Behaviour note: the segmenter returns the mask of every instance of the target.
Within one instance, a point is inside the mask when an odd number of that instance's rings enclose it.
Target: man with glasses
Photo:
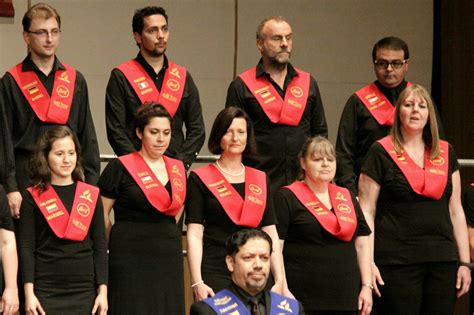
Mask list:
[[[340,120],[336,145],[337,165],[336,183],[347,188],[357,195],[357,186],[360,170],[365,160],[365,156],[370,146],[376,141],[386,136],[393,124],[394,107],[399,95],[410,83],[405,80],[409,65],[409,50],[407,45],[402,39],[395,37],[384,37],[373,46],[372,55],[375,75],[377,80],[365,87],[355,92],[347,101]],[[441,136],[445,136],[438,116],[438,124]]]
[[[137,57],[122,64],[112,71],[106,90],[106,118],[107,136],[110,144],[117,155],[124,155],[138,150],[141,144],[134,140],[135,129],[133,125],[134,117],[139,106],[146,102],[153,101],[157,102],[164,106],[173,118],[172,139],[166,155],[182,160],[186,168],[189,168],[203,145],[205,138],[205,131],[200,100],[198,90],[189,72],[183,67],[169,60],[165,54],[169,36],[168,16],[162,7],[148,6],[135,11],[132,22],[133,35],[139,50]],[[186,128],[186,135],[183,131],[183,123]]]
[[[60,42],[61,32],[61,20],[59,15],[53,7],[41,3],[33,6],[26,12],[22,20],[23,28],[23,38],[29,49],[29,53],[23,61],[9,70],[2,79],[2,91],[3,105],[0,109],[0,167],[2,171],[1,181],[6,191],[9,204],[12,215],[16,218],[20,217],[21,194],[30,183],[29,174],[29,165],[31,156],[35,148],[36,142],[45,129],[58,125],[67,125],[77,134],[81,147],[86,181],[93,184],[98,181],[100,166],[99,150],[94,126],[89,106],[87,85],[82,74],[58,59],[55,54]]]
[[[324,110],[316,80],[308,73],[295,68],[290,63],[293,36],[291,27],[287,20],[279,15],[267,18],[260,22],[256,34],[256,45],[261,54],[261,59],[256,67],[250,69],[243,73],[230,84],[227,95],[226,106],[235,106],[243,108],[250,118],[254,126],[258,155],[244,157],[244,164],[254,167],[266,172],[270,179],[272,191],[291,183],[296,179],[299,168],[299,164],[297,156],[303,144],[307,138],[318,135],[327,137],[328,133]]]

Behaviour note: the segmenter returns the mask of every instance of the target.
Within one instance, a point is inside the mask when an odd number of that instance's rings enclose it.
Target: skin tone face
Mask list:
[[[401,105],[399,113],[400,122],[403,130],[406,132],[418,131],[422,131],[428,121],[429,113],[428,107],[427,103],[425,99],[411,92]]]
[[[30,49],[32,56],[37,58],[44,59],[54,57],[56,51],[59,45],[60,40],[60,36],[59,27],[57,22],[55,18],[44,19],[42,18],[34,18],[31,22],[29,32],[23,32],[23,36],[24,40],[28,45]]]
[[[377,67],[374,63],[374,69],[377,79],[384,87],[389,88],[394,88],[401,84],[405,77],[408,70],[408,60],[401,68],[395,69],[390,65],[385,69],[382,67]],[[381,48],[376,51],[376,60],[385,60],[390,62],[396,60],[404,61],[404,54],[403,50],[394,50]]]
[[[245,118],[234,118],[226,133],[222,137],[220,144],[223,153],[230,154],[242,154],[245,149],[247,141],[247,124]]]
[[[76,166],[77,160],[77,156],[75,146],[73,141],[71,137],[66,137],[57,140],[53,142],[51,149],[48,155],[48,164],[51,171],[51,184],[68,184],[73,182],[71,174],[74,170]]]
[[[266,240],[258,238],[254,238],[248,240],[244,245],[240,247],[234,258],[227,256],[226,259],[227,266],[232,275],[232,280],[241,288],[249,294],[253,296],[264,290],[270,271],[270,245]]]
[[[168,118],[164,117],[153,117],[150,121],[145,127],[143,133],[137,129],[137,135],[141,140],[142,144],[141,151],[148,156],[154,158],[160,158],[164,153],[167,149],[169,145],[171,137],[171,126]]]
[[[301,166],[305,173],[305,179],[314,182],[325,182],[330,183],[333,179],[335,175],[336,169],[336,159],[332,156],[327,156],[316,153],[317,154],[312,154],[303,159],[300,160]]]
[[[261,53],[264,60],[277,66],[286,65],[290,59],[292,48],[292,30],[290,25],[284,21],[278,22],[274,20],[269,20],[262,29],[263,38],[257,40],[257,46]]]
[[[134,33],[134,37],[136,41],[136,43],[140,45],[140,53],[146,57],[161,57],[165,53],[167,46],[169,36],[169,32],[168,25],[164,16],[158,14],[154,15],[148,16],[144,18],[144,27],[141,33]]]

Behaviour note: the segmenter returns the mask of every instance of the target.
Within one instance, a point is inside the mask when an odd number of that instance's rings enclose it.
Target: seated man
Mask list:
[[[297,300],[282,296],[273,292],[268,292],[265,288],[270,272],[270,258],[272,251],[272,240],[265,232],[255,229],[246,229],[234,233],[227,241],[226,247],[227,251],[226,261],[227,267],[231,274],[233,285],[226,289],[217,292],[214,296],[193,304],[191,307],[190,315],[201,315],[226,314],[233,315],[238,314],[242,315],[246,314],[250,315],[283,314],[304,314],[301,304]]]

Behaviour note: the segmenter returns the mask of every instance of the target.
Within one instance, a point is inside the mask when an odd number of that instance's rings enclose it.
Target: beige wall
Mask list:
[[[290,20],[294,32],[292,63],[299,68],[310,71],[319,83],[328,122],[331,141],[335,140],[340,114],[347,98],[358,88],[374,79],[370,55],[373,44],[382,37],[392,35],[399,36],[407,41],[412,55],[408,79],[429,87],[431,80],[432,30],[432,0],[238,0],[238,30],[237,69],[238,73],[256,64],[259,57],[255,44],[255,28],[261,18],[270,15],[283,15]],[[174,61],[187,67],[199,87],[206,126],[208,132],[216,114],[224,105],[227,88],[233,74],[234,34],[234,0],[173,0],[156,2],[131,0],[56,0],[46,2],[56,7],[62,17],[62,38],[58,56],[64,61],[80,70],[85,76],[89,86],[90,100],[102,153],[113,153],[106,140],[104,109],[105,89],[111,69],[120,63],[135,56],[137,51],[131,32],[131,20],[134,9],[148,5],[162,5],[168,11],[171,36],[167,54]],[[2,73],[24,58],[26,49],[21,36],[21,19],[27,7],[28,0],[13,0],[16,18],[0,18],[0,72]],[[208,153],[204,147],[202,153]],[[40,1],[31,0],[33,4]]]

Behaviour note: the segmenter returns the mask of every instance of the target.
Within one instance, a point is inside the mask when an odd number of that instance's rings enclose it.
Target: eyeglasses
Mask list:
[[[386,69],[390,66],[394,69],[398,69],[402,67],[406,62],[407,64],[407,60],[394,60],[390,61],[382,59],[378,60],[375,60],[374,63],[376,68],[381,69]]]
[[[61,34],[61,30],[59,29],[53,29],[50,31],[42,29],[41,30],[33,31],[27,31],[27,33],[33,34],[41,38],[46,38],[49,36],[53,37],[57,37]]]

